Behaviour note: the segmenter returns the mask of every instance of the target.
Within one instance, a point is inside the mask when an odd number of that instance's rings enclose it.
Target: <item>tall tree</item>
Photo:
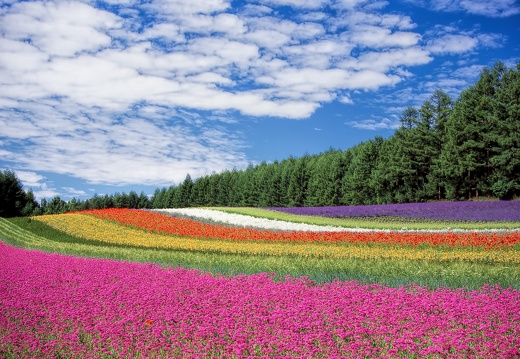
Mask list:
[[[167,198],[167,191],[166,187],[160,188],[162,189],[157,188],[154,193],[154,194],[151,199],[151,208],[157,209],[162,208],[166,208],[168,207]]]
[[[423,144],[418,150],[421,157],[422,166],[420,176],[424,177],[425,179],[421,197],[425,200],[433,198],[441,199],[443,196],[444,178],[441,166],[446,164],[439,160],[442,148],[446,135],[446,126],[448,119],[451,115],[453,106],[453,102],[449,95],[439,88],[424,103],[419,111],[421,120],[418,127],[419,133],[419,142]]]
[[[342,185],[343,203],[350,205],[357,205],[373,203],[375,197],[375,190],[371,181],[373,171],[377,164],[377,159],[379,155],[379,148],[383,142],[383,138],[379,136],[372,140],[367,141],[358,145],[351,149],[352,153],[352,159],[348,166],[342,181]]]
[[[23,215],[24,210],[27,204],[33,205],[34,198],[27,198],[27,196],[23,189],[23,186],[21,182],[14,172],[10,170],[0,171],[0,217],[14,217]]]
[[[47,202],[44,208],[42,208],[44,214],[58,214],[63,213],[66,211],[67,207],[67,203],[58,196],[56,196],[51,199],[51,201]]]
[[[408,107],[404,109],[402,114],[400,118],[401,126],[403,128],[407,129],[411,129],[417,126],[419,122],[419,116],[420,116],[419,112],[416,107],[410,106],[408,106]]]
[[[238,183],[238,187],[234,188],[240,195],[240,206],[254,206],[258,199],[259,195],[259,190],[255,182],[255,175],[256,169],[253,164],[249,164],[246,170],[241,173],[240,174]]]
[[[173,199],[173,207],[179,208],[190,207],[194,205],[192,201],[193,197],[193,181],[189,173],[188,173],[185,178],[183,182],[175,189]]]
[[[288,205],[291,206],[304,206],[306,198],[306,194],[309,178],[310,177],[308,169],[309,156],[307,155],[302,157],[295,160],[294,168],[291,173],[288,186],[287,195],[289,200]]]
[[[493,150],[489,160],[492,168],[492,173],[490,179],[491,190],[494,196],[504,199],[510,199],[516,195],[520,195],[520,78],[520,60],[515,69],[505,69],[502,63],[496,64],[493,70],[500,79],[500,85],[496,87],[495,95],[492,102],[493,114],[497,125],[490,129],[490,142],[495,143],[497,146]]]
[[[463,91],[453,107],[453,112],[446,124],[446,139],[440,159],[445,163],[452,161],[452,165],[445,169],[447,197],[452,199],[477,197],[483,195],[491,195],[491,180],[495,171],[491,159],[500,152],[499,138],[496,134],[501,125],[499,120],[500,116],[494,112],[496,92],[502,87],[502,80],[505,70],[503,64],[497,63],[492,70],[486,68],[482,71],[479,79],[476,84]]]
[[[41,214],[41,210],[39,207],[38,203],[35,198],[33,191],[30,188],[25,194],[25,204],[21,212],[22,217],[23,216],[28,216],[37,215]]]

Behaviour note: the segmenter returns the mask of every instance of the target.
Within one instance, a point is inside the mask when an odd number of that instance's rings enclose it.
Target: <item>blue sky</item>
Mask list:
[[[19,1],[3,0],[0,9],[0,169],[14,169],[26,189],[32,188],[38,199],[59,196],[66,200],[133,190],[151,195],[156,188],[180,183],[188,173],[194,178],[214,172],[307,154],[316,154],[332,148],[345,149],[376,136],[390,137],[399,125],[399,117],[406,106],[419,106],[439,87],[456,99],[460,92],[476,81],[482,68],[500,60],[512,68],[520,59],[520,2],[513,0],[251,0],[191,0]]]

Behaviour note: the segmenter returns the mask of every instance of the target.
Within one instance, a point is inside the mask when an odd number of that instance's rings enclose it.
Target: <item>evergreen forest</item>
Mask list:
[[[453,99],[441,89],[436,90],[420,107],[408,107],[401,114],[401,125],[390,138],[377,137],[345,150],[331,149],[322,153],[249,166],[244,170],[229,170],[204,176],[193,180],[188,173],[181,184],[157,189],[151,198],[142,193],[138,195],[134,192],[94,197],[84,201],[73,199],[67,203],[58,197],[37,203],[31,191],[24,193],[18,180],[12,171],[0,172],[1,208],[12,208],[0,211],[0,216],[7,216],[62,212],[81,209],[118,207],[139,208],[155,208],[205,206],[248,206],[261,207],[354,205],[417,202],[440,200],[468,200],[482,198],[512,199],[520,196],[520,62],[512,69],[497,61],[492,68],[484,68],[475,84],[464,90],[457,99]]]

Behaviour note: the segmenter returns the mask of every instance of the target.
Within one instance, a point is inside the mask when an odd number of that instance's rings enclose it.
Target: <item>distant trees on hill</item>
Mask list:
[[[32,190],[25,191],[21,182],[14,172],[10,170],[0,171],[0,217],[9,218],[7,217],[27,216],[43,214],[56,214],[71,211],[90,209],[113,208],[151,208],[151,200],[142,192],[139,196],[134,190],[127,194],[123,192],[110,195],[99,196],[97,195],[89,199],[82,201],[74,198],[70,201],[66,202],[58,196],[53,197],[49,202],[45,198],[39,203],[36,201]]]
[[[514,69],[508,68],[500,61],[490,69],[484,68],[476,84],[463,91],[456,101],[439,88],[419,108],[407,107],[401,115],[401,127],[388,139],[377,137],[344,151],[331,149],[318,155],[308,155],[298,158],[293,157],[269,164],[264,162],[241,171],[233,170],[201,177],[193,182],[189,176],[178,186],[157,190],[151,201],[152,207],[217,206],[324,206],[418,202],[430,200],[465,200],[483,196],[509,199],[520,195],[520,61]]]
[[[152,208],[201,206],[326,206],[418,202],[432,200],[465,200],[483,196],[509,199],[520,195],[520,62],[513,68],[508,68],[500,61],[490,69],[485,67],[476,83],[461,93],[456,101],[439,88],[419,108],[409,107],[402,112],[400,128],[388,139],[378,137],[343,151],[332,149],[318,155],[305,155],[299,158],[292,157],[269,164],[265,162],[240,170],[228,170],[192,180],[189,173],[180,185],[157,189],[151,198],[134,192],[94,197],[85,201],[64,201],[57,197],[37,205],[31,192],[20,192],[21,184],[13,179],[14,173],[7,171],[0,175],[2,199],[0,216],[22,215],[33,213],[56,213],[80,209],[113,207]]]

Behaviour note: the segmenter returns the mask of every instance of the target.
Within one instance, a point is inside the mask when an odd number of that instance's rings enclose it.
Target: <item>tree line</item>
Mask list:
[[[67,212],[90,209],[117,208],[134,208],[138,209],[147,208],[152,208],[152,202],[149,197],[142,191],[139,195],[134,191],[113,194],[100,196],[96,195],[89,199],[83,200],[78,200],[74,198],[68,202],[64,200],[59,196],[55,196],[49,202],[45,197],[39,202],[36,201],[32,190],[24,191],[23,186],[20,180],[13,171],[9,170],[0,171],[0,217],[5,217],[28,216],[46,214],[57,214]]]
[[[410,106],[403,110],[400,120],[402,124],[388,140],[379,136],[345,150],[332,149],[317,155],[305,155],[298,158],[292,157],[279,161],[250,165],[244,170],[228,170],[194,179],[188,174],[181,184],[156,189],[152,197],[133,192],[99,196],[83,201],[74,199],[68,202],[56,197],[49,201],[44,200],[38,205],[31,191],[18,193],[14,203],[19,215],[46,213],[60,213],[66,211],[95,208],[123,207],[132,208],[156,208],[202,206],[256,206],[260,207],[289,206],[327,206],[419,202],[433,200],[466,200],[481,197],[495,197],[501,199],[511,199],[520,195],[520,62],[513,68],[508,68],[500,61],[491,68],[484,68],[475,84],[464,90],[456,100],[439,88],[419,107]],[[0,177],[2,197],[10,191],[3,183],[5,178],[14,176],[13,172],[5,171]]]
[[[513,68],[508,68],[500,61],[491,68],[484,68],[475,84],[464,90],[456,101],[439,88],[419,108],[411,106],[403,110],[401,117],[401,125],[390,138],[376,137],[344,151],[332,149],[320,154],[287,159],[268,164],[264,162],[241,171],[231,170],[205,176],[193,181],[189,175],[180,185],[156,190],[151,203],[152,207],[223,206],[326,206],[417,202],[433,200],[465,200],[483,197],[510,199],[520,195],[520,62]]]

